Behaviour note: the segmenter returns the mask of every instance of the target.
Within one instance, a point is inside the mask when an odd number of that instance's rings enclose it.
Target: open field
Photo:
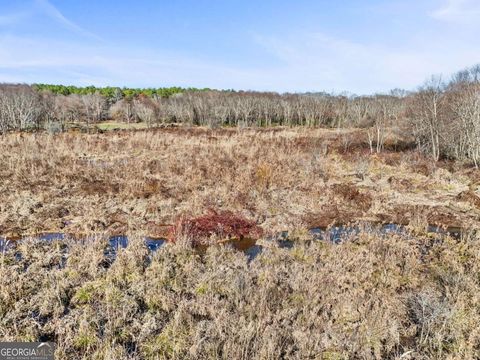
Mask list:
[[[110,130],[119,130],[138,129],[145,129],[149,126],[145,123],[127,123],[111,121],[105,121],[95,125],[98,129],[107,131]]]
[[[469,228],[477,226],[480,214],[479,199],[480,172],[456,162],[435,164],[414,150],[392,151],[371,155],[361,130],[290,129],[254,130],[179,128],[144,131],[97,134],[8,134],[0,138],[0,234],[13,236],[49,231],[76,233],[107,232],[113,234],[132,232],[144,235],[161,236],[166,224],[170,224],[181,214],[199,215],[209,208],[232,210],[256,221],[267,233],[288,230],[301,230],[361,220],[375,222],[390,222],[423,226],[427,224]],[[391,148],[406,146],[403,140],[392,138]]]
[[[480,31],[480,0],[328,1],[106,1],[0,1],[0,360],[480,360],[480,67],[477,35]]]
[[[413,148],[409,140],[389,132],[383,153],[371,154],[364,130],[350,129],[337,130],[296,128],[250,129],[177,128],[109,131],[102,133],[7,133],[0,138],[0,233],[13,241],[28,234],[59,232],[76,236],[97,234],[87,240],[42,241],[27,238],[0,254],[0,338],[13,341],[55,341],[58,359],[414,359],[470,359],[480,357],[479,267],[480,171],[459,162],[432,162]],[[233,211],[261,227],[263,234],[257,242],[264,250],[253,259],[227,246],[213,246],[200,253],[185,243],[169,244],[150,254],[142,242],[143,236],[166,237],[169,226],[182,216],[192,217],[204,214],[209,209]],[[341,244],[311,240],[308,229],[343,224],[360,221],[360,233],[350,235]],[[128,234],[130,242],[127,248],[119,250],[113,262],[105,250],[110,235]],[[405,225],[409,232],[384,234],[368,230],[367,224],[393,223]],[[429,225],[463,229],[459,239],[426,233]],[[287,230],[294,244],[292,249],[282,248],[268,237]]]

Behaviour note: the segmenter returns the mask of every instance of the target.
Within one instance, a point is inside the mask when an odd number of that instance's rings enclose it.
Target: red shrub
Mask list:
[[[196,218],[181,217],[170,228],[168,240],[172,242],[176,242],[181,239],[189,239],[193,245],[199,245],[208,243],[213,238],[217,240],[228,240],[257,239],[262,235],[263,231],[255,222],[229,211],[217,211],[210,209],[207,214]]]

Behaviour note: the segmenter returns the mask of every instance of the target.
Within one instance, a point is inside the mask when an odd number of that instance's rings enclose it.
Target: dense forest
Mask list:
[[[168,97],[172,95],[189,91],[202,91],[210,90],[207,88],[203,89],[174,87],[160,88],[130,88],[108,87],[101,87],[89,86],[83,87],[46,84],[34,84],[33,87],[38,91],[47,91],[57,95],[69,95],[76,94],[80,95],[99,94],[108,99],[130,98],[142,95],[151,97],[155,96],[162,97]]]
[[[418,148],[430,154],[436,162],[443,157],[469,161],[478,167],[480,162],[480,65],[456,73],[448,83],[434,76],[414,92],[395,90],[389,93],[366,96],[331,95],[326,93],[282,94],[270,92],[232,91],[173,87],[152,89],[135,89],[108,87],[100,88],[37,84],[31,86],[20,84],[4,84],[0,86],[0,132],[35,129],[45,129],[56,132],[65,129],[67,124],[78,122],[90,124],[109,119],[124,122],[143,122],[151,126],[167,123],[180,123],[213,127],[224,126],[272,126],[347,127],[366,128],[372,151],[382,151],[387,131],[392,129],[413,135]]]

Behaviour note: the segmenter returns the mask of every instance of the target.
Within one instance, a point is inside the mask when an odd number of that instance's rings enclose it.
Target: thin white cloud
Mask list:
[[[26,12],[18,12],[20,13],[15,13],[4,15],[0,15],[0,26],[6,26],[15,24],[19,23],[23,20],[28,17],[29,14]]]
[[[0,82],[7,80],[1,78],[1,72],[10,73],[9,81],[22,82],[42,82],[68,84],[94,85],[143,86],[186,86],[227,88],[234,84],[238,88],[247,88],[253,85],[255,80],[249,73],[211,61],[205,61],[162,51],[155,52],[138,49],[131,51],[136,56],[125,56],[125,51],[120,47],[90,44],[71,43],[42,38],[35,39],[17,36],[0,36]],[[45,54],[45,48],[54,49]]]
[[[257,42],[283,62],[283,66],[271,71],[272,75],[278,75],[276,82],[279,87],[284,88],[292,85],[302,89],[332,90],[337,91],[347,90],[359,93],[368,93],[387,90],[398,87],[412,89],[421,84],[428,75],[434,73],[443,73],[448,75],[476,62],[480,62],[480,50],[470,46],[465,46],[459,41],[455,44],[445,42],[438,46],[436,39],[423,40],[417,43],[411,41],[406,47],[398,46],[394,44],[373,44],[362,42],[356,42],[334,37],[321,33],[297,33],[296,36],[284,37],[265,37],[257,36]]]
[[[435,19],[459,24],[468,25],[474,24],[480,20],[480,2],[477,0],[446,0],[446,2],[439,8],[433,11],[430,15]]]
[[[174,52],[168,52],[161,48],[140,49],[131,44],[110,44],[73,37],[68,41],[60,41],[53,36],[41,38],[32,34],[19,36],[0,34],[0,81],[41,82],[84,85],[147,86],[186,86],[283,91],[329,91],[340,92],[346,90],[360,94],[384,91],[398,87],[413,89],[424,81],[430,74],[441,73],[448,75],[467,66],[480,62],[480,48],[473,46],[475,31],[462,32],[459,26],[452,27],[436,24],[435,31],[427,30],[413,31],[409,38],[406,34],[400,43],[395,41],[372,43],[362,39],[341,38],[322,32],[291,31],[289,36],[274,34],[256,36],[251,40],[261,47],[259,56],[264,56],[261,51],[270,53],[275,59],[263,65],[233,64],[229,61]],[[92,37],[90,33],[68,19],[46,0],[33,0],[41,6],[35,10],[48,15],[58,23],[76,33]],[[446,20],[470,7],[473,3],[467,0],[450,1],[435,12],[438,19]],[[425,19],[425,9],[421,9],[421,16]]]
[[[36,4],[50,17],[56,21],[72,31],[84,36],[92,38],[98,40],[103,40],[98,36],[81,27],[72,21],[67,18],[51,3],[47,0],[35,0]]]
[[[433,73],[449,74],[480,61],[480,49],[460,45],[455,49],[451,43],[444,45],[455,50],[446,52],[443,47],[426,46],[424,41],[407,49],[353,42],[319,33],[298,33],[289,37],[257,36],[256,41],[277,58],[276,64],[265,67],[234,66],[218,60],[197,58],[163,50],[130,49],[133,56],[126,56],[124,47],[94,43],[84,44],[41,38],[31,38],[16,36],[0,36],[0,81],[59,83],[84,85],[145,86],[184,86],[282,91],[326,91],[341,92],[346,90],[359,94],[387,91],[397,87],[412,89],[421,84],[427,76]],[[45,48],[52,49],[46,53]]]

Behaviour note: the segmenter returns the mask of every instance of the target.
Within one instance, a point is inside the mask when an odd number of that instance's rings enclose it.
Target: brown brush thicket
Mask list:
[[[413,131],[418,145],[431,155],[436,162],[441,158],[449,158],[471,162],[478,168],[480,163],[480,66],[476,66],[469,69],[459,72],[448,82],[442,81],[441,77],[433,77],[423,85],[411,99],[409,107],[409,116]]]
[[[292,128],[262,129],[209,129],[194,127],[188,128],[90,134],[64,133],[53,135],[42,133],[8,133],[0,138],[0,234],[14,236],[50,231],[70,233],[88,233],[94,231],[106,231],[116,235],[131,231],[157,237],[167,237],[168,225],[184,213],[194,218],[203,215],[208,208],[229,211],[254,221],[267,232],[275,232],[361,220],[375,222],[394,221],[408,224],[420,207],[429,221],[448,226],[477,226],[479,217],[478,198],[478,171],[455,162],[441,161],[436,165],[423,155],[412,150],[402,152],[399,159],[393,153],[371,154],[368,148],[367,137],[363,131]],[[350,153],[343,153],[343,136],[350,132],[356,144]]]
[[[260,126],[265,127],[277,125],[290,126],[319,126],[328,127],[367,126],[378,123],[377,118],[381,118],[382,130],[387,123],[403,116],[404,110],[403,95],[398,94],[351,97],[323,93],[301,94],[283,94],[262,92],[226,91],[187,91],[167,96],[137,94],[135,95],[107,97],[98,92],[81,94],[75,93],[67,95],[57,94],[23,85],[5,85],[0,85],[0,110],[9,111],[10,106],[15,106],[17,112],[26,111],[34,111],[31,122],[22,123],[12,118],[2,119],[1,131],[24,129],[38,129],[55,122],[62,126],[74,122],[92,123],[107,119],[113,119],[129,123],[141,121],[149,125],[168,123],[181,123],[213,127],[222,126]],[[14,98],[30,95],[29,102],[11,102]]]
[[[435,78],[415,93],[352,97],[319,94],[285,94],[219,91],[167,91],[170,96],[127,95],[116,90],[110,98],[95,92],[69,95],[53,94],[23,85],[0,85],[0,236],[12,240],[30,234],[57,232],[76,235],[61,242],[25,239],[7,247],[0,237],[0,341],[55,341],[60,359],[480,359],[480,174],[478,168],[480,157],[480,69],[474,68],[457,74],[447,85]],[[396,234],[373,231],[366,225],[339,244],[312,240],[309,229],[353,222],[403,224],[408,231]],[[141,131],[96,131],[95,123],[108,118],[127,123],[141,121],[146,124],[179,123],[183,126],[154,128]],[[115,262],[107,248],[109,235],[129,234],[129,247],[117,251]],[[170,242],[152,255],[145,246],[143,236],[170,238]],[[454,239],[427,231],[433,226],[463,228],[461,237]],[[282,249],[271,238],[287,230],[295,244],[292,249]],[[240,251],[256,243],[263,246],[263,252],[252,260]],[[89,132],[72,131],[75,127],[86,128]]]
[[[144,94],[138,89],[130,94],[128,91],[105,92],[103,88],[91,93],[90,88],[76,89],[80,92],[62,96],[62,92],[53,93],[46,90],[56,86],[0,85],[0,133],[13,130],[46,129],[50,132],[58,132],[75,123],[95,123],[109,118],[124,122],[142,122],[148,126],[169,123],[176,123],[214,127],[225,126],[249,126],[268,127],[276,125],[338,128],[365,127],[370,151],[380,153],[392,146],[389,142],[389,131],[393,130],[407,137],[413,135],[416,147],[429,155],[436,161],[443,159],[454,159],[469,162],[478,168],[480,161],[480,65],[456,73],[448,83],[434,76],[415,92],[393,91],[387,95],[357,96],[335,95],[324,93],[287,94],[235,91],[198,91],[186,90],[161,96],[146,89]],[[353,138],[345,136],[343,140],[344,151],[348,152]],[[411,141],[393,144],[393,146],[411,148]]]
[[[57,359],[314,359],[472,359],[480,357],[480,276],[479,239],[473,235],[458,239],[389,234],[382,236],[364,231],[337,245],[325,242],[297,243],[293,249],[281,249],[272,243],[264,242],[264,251],[250,262],[242,253],[223,246],[212,246],[202,254],[190,248],[169,244],[160,249],[150,258],[141,238],[132,237],[128,247],[119,251],[113,264],[105,259],[106,240],[100,237],[86,241],[44,242],[29,240],[0,255],[0,338],[4,341],[55,341]]]
[[[242,216],[229,211],[218,211],[214,209],[209,209],[207,213],[198,217],[190,217],[186,215],[179,217],[169,230],[168,241],[175,243],[185,240],[193,241],[192,245],[206,244],[217,241],[231,240],[234,241],[240,241],[244,239],[250,239],[255,240],[261,237],[263,230],[257,225],[255,221],[249,220]]]

